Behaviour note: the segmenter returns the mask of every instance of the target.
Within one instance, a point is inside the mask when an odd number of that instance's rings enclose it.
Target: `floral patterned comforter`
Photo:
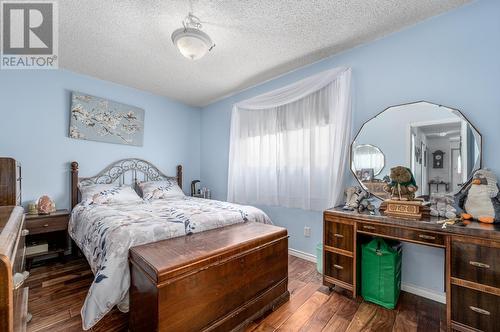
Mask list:
[[[128,263],[128,251],[130,247],[216,228],[249,221],[271,223],[267,215],[255,207],[237,205],[225,202],[188,197],[176,199],[147,201],[130,203],[108,204],[103,205],[83,203],[78,204],[73,210],[69,225],[69,234],[80,248],[87,259],[95,276],[81,311],[84,330],[90,329],[95,324],[116,305],[123,312],[128,312],[128,292],[130,284],[130,273]]]

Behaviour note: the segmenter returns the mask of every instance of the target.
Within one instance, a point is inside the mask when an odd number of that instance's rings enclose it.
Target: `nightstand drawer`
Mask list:
[[[26,227],[29,231],[30,235],[66,230],[68,226],[68,216],[49,216],[33,219],[26,219]]]
[[[498,331],[498,324],[497,320],[500,315],[500,297],[490,294],[454,285],[452,287],[451,299],[452,303],[452,321],[457,322],[466,326],[485,332],[494,331]]]
[[[500,283],[500,248],[482,246],[477,244],[473,244],[459,241],[452,241],[451,248],[451,271],[452,277],[454,277],[494,287],[499,287]]]
[[[416,229],[393,227],[386,226],[372,223],[358,223],[358,232],[366,233],[373,235],[378,235],[384,237],[394,238],[399,240],[425,244],[434,246],[445,247],[445,237],[441,234],[434,233],[425,231],[421,231]]]

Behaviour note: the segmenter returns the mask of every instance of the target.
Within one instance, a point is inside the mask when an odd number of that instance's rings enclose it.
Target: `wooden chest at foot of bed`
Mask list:
[[[227,331],[243,329],[247,324],[267,311],[275,308],[289,299],[289,293],[287,289],[288,257],[288,237],[286,229],[270,225],[253,223],[239,224],[182,237],[166,240],[131,248],[130,253],[131,284],[130,291],[130,331]]]

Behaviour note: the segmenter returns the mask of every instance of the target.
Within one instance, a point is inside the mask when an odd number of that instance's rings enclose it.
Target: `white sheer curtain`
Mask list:
[[[335,68],[300,81],[288,86],[234,105],[232,110],[228,182],[228,201],[246,204],[274,205],[312,210],[321,210],[335,205],[342,196],[344,175],[348,165],[351,125],[351,70],[347,68]]]

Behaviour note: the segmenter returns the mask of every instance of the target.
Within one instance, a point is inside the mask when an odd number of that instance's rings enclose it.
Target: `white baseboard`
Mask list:
[[[442,303],[446,304],[446,294],[443,292],[439,292],[408,283],[402,283],[401,288],[404,291],[414,294],[418,296]],[[291,248],[289,248],[288,253],[293,256],[312,262],[316,263],[316,256],[302,251]]]
[[[414,294],[421,297],[425,298],[445,304],[446,304],[446,293],[428,289],[423,287],[407,283],[402,283],[401,288],[401,290]]]
[[[288,252],[289,254],[296,257],[312,262],[316,263],[316,256],[305,252],[290,248],[289,247]]]

